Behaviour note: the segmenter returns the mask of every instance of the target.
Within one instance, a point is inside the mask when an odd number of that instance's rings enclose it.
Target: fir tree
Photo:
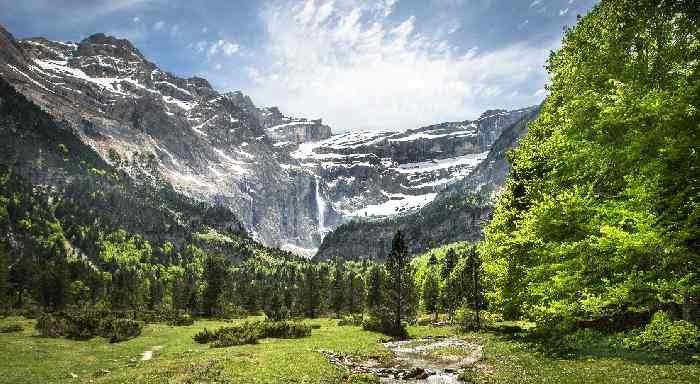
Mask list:
[[[413,284],[414,284],[408,252],[401,232],[397,231],[392,241],[392,249],[387,259],[386,266],[388,278],[386,298],[389,312],[391,316],[391,329],[385,330],[388,333],[394,336],[405,336],[405,330],[402,324],[403,319],[413,313],[415,309],[412,297],[414,290]]]

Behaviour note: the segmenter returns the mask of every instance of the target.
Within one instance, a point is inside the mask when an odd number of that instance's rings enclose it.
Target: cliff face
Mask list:
[[[391,217],[369,218],[354,221],[340,226],[325,238],[315,257],[321,259],[340,257],[347,259],[384,259],[390,250],[392,238],[396,230],[402,230],[409,250],[413,254],[417,254],[439,245],[465,240],[474,241],[481,239],[483,228],[490,218],[494,194],[503,184],[509,170],[509,165],[505,157],[507,150],[517,145],[519,139],[527,133],[527,124],[537,116],[540,107],[534,107],[521,111],[515,121],[511,120],[503,126],[499,135],[493,143],[487,144],[488,152],[476,166],[470,169],[468,174],[445,186],[430,203],[418,209],[395,215]]]
[[[286,116],[277,107],[260,108],[242,92],[219,93],[204,78],[180,78],[160,69],[128,41],[97,33],[77,43],[56,42],[41,37],[17,41],[0,26],[0,75],[18,91],[52,115],[59,119],[106,162],[141,182],[148,183],[163,180],[188,198],[228,208],[238,217],[248,233],[268,246],[281,247],[312,256],[324,236],[340,225],[359,218],[384,218],[407,214],[430,204],[446,190],[460,183],[489,156],[489,152],[503,132],[532,110],[505,111],[501,110],[487,111],[478,120],[445,123],[399,132],[352,132],[334,135],[329,127],[319,120]]]

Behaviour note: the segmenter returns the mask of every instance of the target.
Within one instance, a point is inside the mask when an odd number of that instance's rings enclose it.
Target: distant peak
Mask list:
[[[102,33],[96,33],[84,39],[78,44],[78,54],[83,56],[106,55],[123,57],[130,56],[136,56],[142,60],[146,59],[137,48],[127,39],[121,39]]]

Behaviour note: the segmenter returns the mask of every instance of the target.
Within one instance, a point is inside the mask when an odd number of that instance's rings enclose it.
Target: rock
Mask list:
[[[406,380],[411,379],[421,380],[425,379],[431,375],[431,373],[422,368],[418,367],[416,367],[403,374],[402,379]]]

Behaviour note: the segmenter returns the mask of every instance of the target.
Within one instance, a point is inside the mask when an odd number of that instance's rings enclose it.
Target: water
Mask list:
[[[326,231],[325,221],[326,203],[321,194],[320,187],[320,178],[316,178],[315,187],[315,196],[317,207],[317,215],[318,229],[319,233],[323,236],[327,230]]]
[[[464,341],[456,338],[447,338],[443,339],[428,339],[410,340],[390,342],[384,344],[387,348],[393,352],[400,368],[407,370],[414,368],[422,368],[430,375],[426,378],[418,380],[412,379],[399,379],[388,377],[380,377],[381,383],[416,383],[447,384],[460,383],[458,371],[462,366],[474,362],[468,357],[454,357],[436,358],[429,355],[430,352],[437,349],[453,347],[460,348],[466,348],[470,346]],[[480,349],[478,353],[480,356]]]

